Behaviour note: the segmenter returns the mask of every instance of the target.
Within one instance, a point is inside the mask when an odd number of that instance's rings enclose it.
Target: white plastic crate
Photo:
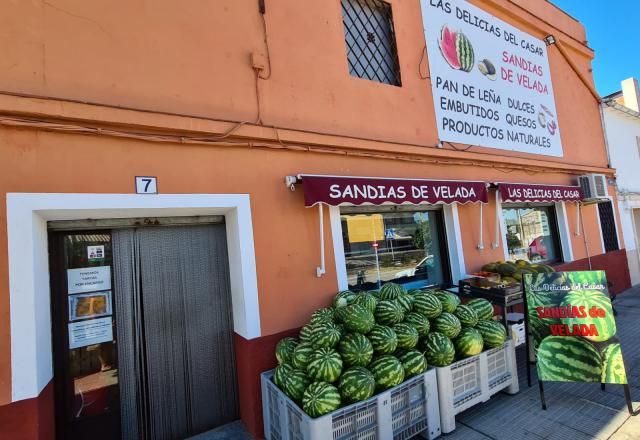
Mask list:
[[[435,368],[437,373],[441,428],[443,433],[448,433],[455,430],[455,415],[479,403],[487,401],[493,394],[505,389],[508,394],[516,394],[519,390],[514,346],[513,341],[507,340],[503,347],[489,350],[478,355],[458,361],[446,367]]]
[[[393,439],[404,440],[421,433],[425,438],[432,440],[440,435],[440,420],[435,369],[430,369],[425,373],[410,379],[398,386],[390,389],[367,400],[346,406],[319,418],[311,418],[294,402],[285,395],[272,381],[273,370],[261,374],[264,428],[265,438],[269,440],[381,440]]]

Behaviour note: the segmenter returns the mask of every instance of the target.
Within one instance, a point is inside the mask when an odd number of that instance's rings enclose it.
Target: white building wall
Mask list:
[[[612,167],[616,169],[616,182],[617,186],[621,225],[626,247],[632,285],[640,284],[640,246],[637,242],[637,233],[633,218],[633,209],[640,209],[640,147],[638,139],[640,135],[640,117],[627,114],[617,109],[605,105],[603,107],[603,115],[611,163]]]

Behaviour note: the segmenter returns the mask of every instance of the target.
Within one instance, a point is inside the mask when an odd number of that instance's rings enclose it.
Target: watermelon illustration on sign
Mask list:
[[[438,45],[445,60],[452,69],[468,72],[472,71],[474,64],[474,51],[470,41],[463,33],[450,30],[447,25],[443,25]]]

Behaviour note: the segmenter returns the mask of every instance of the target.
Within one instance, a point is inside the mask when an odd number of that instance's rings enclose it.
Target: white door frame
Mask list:
[[[250,198],[248,194],[178,194],[168,195],[91,194],[8,193],[6,197],[9,275],[11,348],[12,402],[37,397],[53,377],[52,362],[50,294],[47,221],[143,217],[225,215],[234,323],[234,331],[246,339],[253,339],[261,335]]]

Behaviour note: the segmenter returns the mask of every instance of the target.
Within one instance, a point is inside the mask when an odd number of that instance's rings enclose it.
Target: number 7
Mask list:
[[[145,182],[144,192],[147,192],[150,184],[152,181],[152,179],[147,178],[143,178],[142,181]]]

